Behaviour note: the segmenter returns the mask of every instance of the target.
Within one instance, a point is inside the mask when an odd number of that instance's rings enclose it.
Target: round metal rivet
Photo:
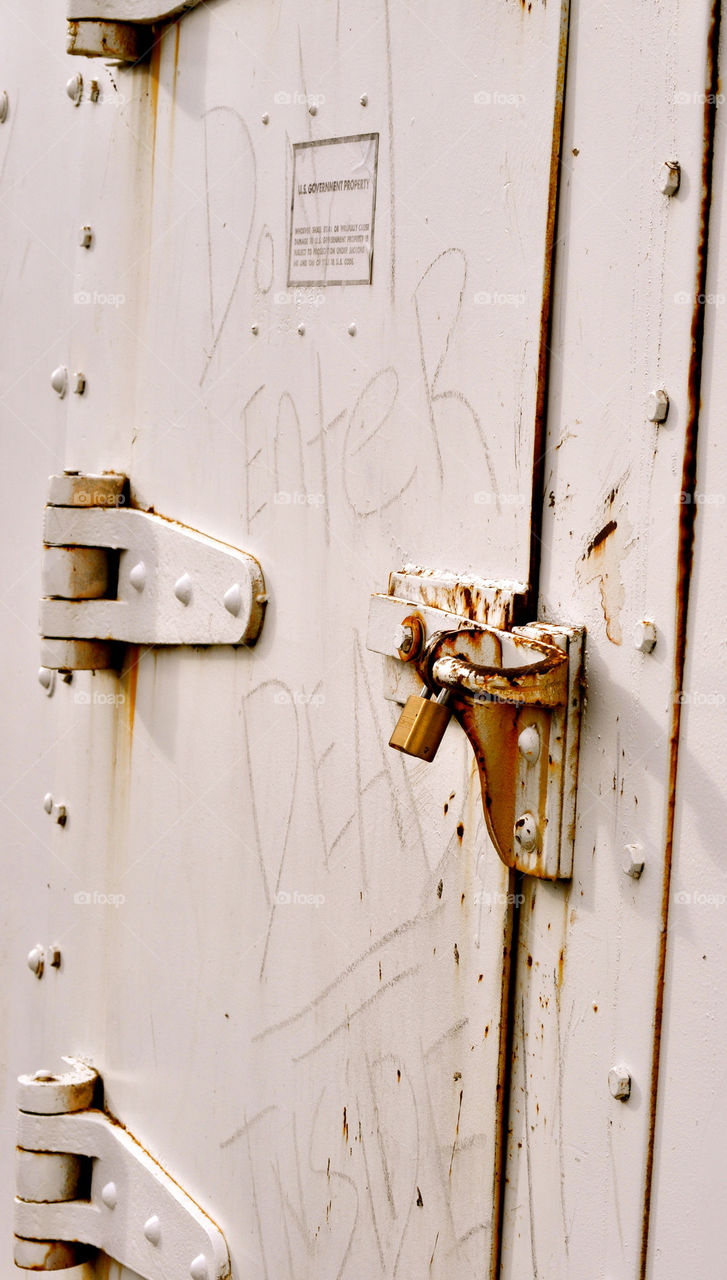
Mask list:
[[[144,590],[146,579],[146,567],[143,561],[133,566],[129,574],[129,580],[134,589],[140,592]]]
[[[27,960],[28,967],[39,979],[42,975],[44,966],[44,952],[42,947],[39,943],[28,953]]]
[[[47,696],[51,696],[54,692],[56,677],[56,670],[49,668],[41,667],[38,672],[38,680],[40,684],[45,691]]]
[[[235,583],[226,591],[223,600],[225,608],[235,617],[239,614],[242,604],[242,592],[239,584]]]
[[[526,812],[518,817],[514,826],[514,838],[516,843],[522,851],[530,854],[536,850],[538,832],[536,819],[532,813]]]
[[[297,331],[299,335],[303,336],[305,333],[305,325],[301,323],[297,327]]]
[[[161,1224],[158,1216],[154,1215],[148,1219],[144,1225],[144,1234],[147,1240],[153,1245],[158,1245],[161,1238]]]
[[[47,814],[51,814],[53,809],[53,797],[52,793],[46,793],[43,800],[43,808]]]
[[[189,575],[185,573],[176,582],[174,588],[174,593],[176,597],[182,604],[186,606],[190,603],[192,596],[192,581]]]
[[[357,327],[355,322],[351,322],[348,327],[348,332],[350,336],[355,336],[357,331]]]
[[[83,84],[83,80],[81,74],[76,74],[69,79],[66,83],[66,93],[71,100],[77,106],[80,102],[82,96]]]
[[[261,120],[264,125],[266,125],[269,123],[270,117],[268,113],[267,112],[262,115]]]
[[[0,124],[5,123],[8,113],[9,102],[7,92],[3,90],[0,94]]]
[[[79,395],[83,395],[86,388],[86,376],[81,372],[76,372],[74,375],[74,385],[73,389],[75,394]]]
[[[209,1273],[206,1259],[204,1255],[200,1254],[194,1259],[190,1265],[190,1274],[191,1280],[209,1280]]]
[[[520,752],[527,762],[531,764],[536,762],[540,753],[540,737],[537,728],[532,725],[525,728],[520,734],[518,738],[518,747]]]
[[[79,232],[79,243],[80,247],[89,248],[92,242],[93,237],[93,233],[90,226],[82,226]]]
[[[59,366],[53,372],[51,376],[51,386],[56,391],[60,398],[63,398],[66,392],[68,383],[68,372],[65,366]]]
[[[101,1197],[102,1201],[106,1207],[113,1210],[116,1206],[118,1201],[117,1189],[115,1183],[112,1181],[104,1185],[101,1192]]]
[[[309,107],[309,114],[314,117],[317,113],[317,108],[316,104],[311,104]]]
[[[360,104],[365,107],[368,103],[368,95],[364,92],[360,97]]]

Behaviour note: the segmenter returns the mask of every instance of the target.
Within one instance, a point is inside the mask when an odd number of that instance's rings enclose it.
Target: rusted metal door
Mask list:
[[[687,466],[696,432],[704,298],[720,286],[704,277],[716,82],[712,8],[672,0],[657,13],[575,11],[562,3],[410,6],[211,1],[166,24],[151,3],[72,5],[74,57],[64,54],[64,21],[34,2],[1,17],[8,96],[0,137],[5,316],[2,394],[13,481],[5,502],[17,548],[6,582],[9,724],[6,805],[10,868],[6,1072],[7,1185],[16,1114],[13,1078],[72,1054],[101,1073],[106,1106],[221,1227],[235,1277],[665,1277],[684,1273],[647,1245],[655,1175],[665,1187],[675,1168],[654,1144],[674,793],[688,583],[682,574],[695,488]],[[514,619],[586,627],[588,674],[573,882],[551,884],[507,871],[488,840],[473,752],[454,722],[433,764],[402,758],[387,746],[399,709],[379,656],[365,647],[369,600],[403,569],[428,602],[482,620],[490,583],[516,601]],[[127,645],[119,665],[35,684],[41,521],[49,473],[126,475],[131,503],[254,555],[265,574],[266,618],[254,648]],[[97,38],[149,53],[127,62],[77,56]],[[118,1263],[96,1262],[82,1273],[131,1278]],[[0,1211],[10,1268],[10,1196]]]

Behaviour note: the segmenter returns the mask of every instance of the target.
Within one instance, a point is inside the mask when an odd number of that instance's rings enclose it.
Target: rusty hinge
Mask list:
[[[194,7],[200,0],[165,0],[103,0],[68,0],[67,10],[68,32],[67,53],[92,57],[103,57],[113,61],[134,63],[147,54],[153,42],[156,25],[179,18],[186,11]]]
[[[489,602],[485,621],[464,614],[423,601],[419,583],[428,579],[418,573],[392,575],[389,594],[372,596],[367,647],[396,661],[406,676],[407,701],[390,745],[427,761],[433,758],[450,714],[459,722],[473,747],[479,770],[484,812],[490,836],[501,858],[507,865],[541,878],[564,879],[572,876],[582,679],[583,628],[534,623],[524,626],[511,626],[514,593],[524,596],[517,584],[481,583],[480,597]],[[491,623],[492,613],[506,619],[506,626]],[[457,602],[450,592],[440,603]],[[411,689],[414,676],[419,690]]]
[[[40,616],[44,666],[55,670],[95,669],[119,665],[119,643],[159,645],[249,645],[255,642],[262,627],[266,598],[262,570],[254,557],[166,518],[128,506],[128,484],[124,476],[68,474],[52,477],[44,524],[43,589]]]

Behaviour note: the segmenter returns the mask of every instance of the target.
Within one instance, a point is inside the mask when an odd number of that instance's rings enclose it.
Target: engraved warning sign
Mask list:
[[[379,135],[375,133],[294,144],[293,182],[288,270],[288,286],[313,285],[371,284],[373,271],[374,226]]]

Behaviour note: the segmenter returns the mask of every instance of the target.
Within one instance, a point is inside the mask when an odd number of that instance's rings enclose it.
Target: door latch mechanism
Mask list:
[[[147,1280],[227,1280],[231,1272],[227,1244],[218,1227],[123,1127],[94,1106],[101,1082],[95,1070],[78,1060],[64,1058],[68,1070],[59,1074],[44,1070],[19,1078],[14,1259],[17,1267],[35,1271],[56,1271],[77,1266],[99,1250]]]
[[[40,616],[41,633],[44,638],[42,661],[44,667],[63,670],[108,668],[119,664],[118,643],[161,645],[252,645],[262,629],[266,596],[262,570],[255,557],[156,514],[128,507],[128,482],[123,475],[83,475],[75,473],[52,477],[44,524],[43,589]]]
[[[451,716],[459,722],[471,744],[478,765],[485,819],[492,840],[503,863],[540,878],[568,879],[572,874],[582,677],[583,628],[535,624],[501,628],[422,601],[417,576],[393,575],[389,590],[408,584],[407,600],[391,594],[372,596],[368,647],[409,666],[425,689],[421,694],[409,694],[389,745],[426,761],[432,761]]]

